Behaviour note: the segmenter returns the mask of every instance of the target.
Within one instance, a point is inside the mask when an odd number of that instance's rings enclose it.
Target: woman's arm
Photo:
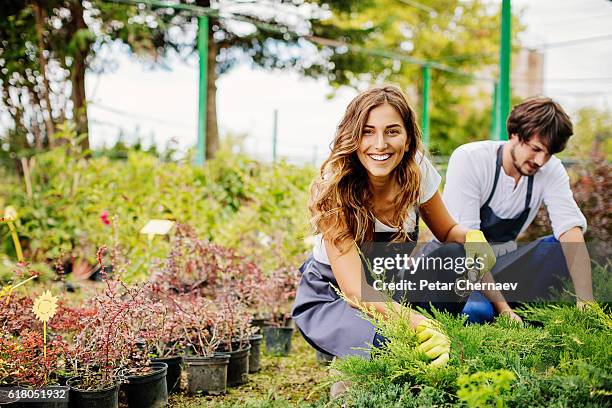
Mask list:
[[[419,207],[420,214],[436,238],[441,242],[454,242],[464,244],[468,228],[462,226],[455,221],[449,213],[439,193],[440,192],[436,192],[431,199]]]
[[[364,304],[368,307],[373,307],[379,313],[387,318],[387,305],[389,300],[368,284],[367,284],[360,257],[354,242],[346,240],[340,246],[345,250],[342,252],[326,239],[323,239],[324,243],[334,276],[338,282],[339,288],[348,299]],[[415,311],[410,315],[411,325],[414,329],[422,321],[427,319]],[[400,306],[397,302],[393,301],[393,307],[399,311]],[[348,302],[351,306],[356,307],[356,303]]]

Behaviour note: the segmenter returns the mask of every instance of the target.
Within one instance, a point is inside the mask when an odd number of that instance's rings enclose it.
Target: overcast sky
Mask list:
[[[350,89],[341,89],[331,101],[326,98],[331,90],[324,80],[305,79],[291,72],[267,72],[255,70],[245,63],[219,79],[217,96],[219,125],[222,136],[227,132],[248,134],[246,149],[261,159],[271,159],[272,149],[273,111],[278,108],[279,155],[288,156],[293,161],[320,161],[325,155],[337,124],[347,104],[356,93]],[[571,112],[582,106],[588,105],[608,108],[612,106],[612,0],[512,0],[513,10],[523,10],[523,22],[528,26],[521,42],[528,47],[542,49],[545,55],[545,93],[559,101]],[[117,70],[100,75],[89,74],[87,78],[91,141],[94,146],[110,145],[116,138],[121,128],[128,136],[138,132],[146,142],[153,139],[162,147],[173,138],[182,149],[194,145],[197,137],[197,62],[195,58],[188,62],[170,62],[167,70],[151,70],[125,56],[119,56]],[[606,36],[587,42],[573,44],[564,42],[579,39]],[[560,43],[553,47],[542,48],[547,44]],[[398,7],[406,6],[398,2]]]

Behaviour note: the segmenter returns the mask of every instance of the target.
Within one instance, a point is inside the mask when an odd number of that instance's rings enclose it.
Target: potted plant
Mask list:
[[[121,372],[121,390],[125,393],[129,408],[152,408],[166,406],[168,398],[168,390],[166,380],[168,364],[160,361],[155,362],[151,361],[152,350],[155,344],[158,344],[165,335],[158,324],[166,313],[165,304],[155,303],[150,295],[150,284],[129,286],[123,296],[131,299],[132,303],[126,320],[128,329],[126,334],[131,337],[131,343],[130,354],[125,367]]]
[[[75,336],[74,342],[71,348],[70,361],[71,369],[76,375],[68,380],[67,384],[70,388],[70,394],[71,403],[74,408],[87,407],[100,407],[109,408],[118,407],[119,383],[119,372],[127,363],[135,346],[134,334],[130,332],[129,317],[129,311],[142,301],[135,291],[130,289],[118,279],[119,273],[115,274],[113,279],[109,279],[102,261],[106,248],[102,246],[98,251],[97,256],[105,284],[105,289],[89,301],[89,305],[93,313],[87,316],[83,320],[81,329]]]
[[[149,350],[149,354],[153,363],[160,362],[165,363],[167,367],[166,383],[168,393],[174,393],[179,391],[185,345],[183,339],[181,322],[177,318],[176,306],[171,299],[163,299],[157,298],[156,311],[150,315],[153,321],[150,325],[152,332],[147,338],[150,343]]]
[[[219,316],[212,302],[193,293],[177,296],[176,300],[179,322],[180,320],[186,347],[184,359],[187,375],[187,393],[193,395],[199,392],[204,392],[210,394],[222,394],[226,392],[229,355],[216,353],[215,352],[219,344],[218,330],[218,322]]]
[[[271,318],[266,324],[263,332],[265,340],[266,353],[276,355],[289,355],[291,348],[291,340],[293,332],[293,328],[291,325],[290,308],[294,298],[299,280],[299,274],[293,268],[287,267],[280,267],[271,273],[267,278],[262,292],[266,297],[266,303],[269,307]]]
[[[250,341],[253,330],[250,324],[251,320],[251,314],[245,306],[235,296],[235,291],[224,293],[215,300],[218,308],[218,312],[222,319],[219,319],[218,327],[220,343],[216,351],[230,355],[229,361],[227,386],[236,386],[246,382],[249,370],[249,359],[251,346]]]
[[[37,388],[54,386],[58,391],[58,399],[53,399],[37,402],[37,406],[43,408],[68,408],[68,388],[58,385],[56,378],[53,374],[62,366],[67,348],[65,341],[59,336],[50,336],[45,354],[43,350],[43,334],[36,330],[25,329],[18,337],[5,333],[0,336],[0,384],[18,387],[25,392],[30,388]],[[0,404],[4,406],[13,403],[18,404],[19,396],[11,396],[7,394],[0,396]]]
[[[199,239],[191,226],[183,224],[177,224],[175,234],[172,240],[168,255],[164,262],[156,267],[152,275],[151,280],[160,292],[167,294],[180,294],[196,292],[208,298],[214,297],[215,289],[220,270],[219,266],[223,261],[225,254],[222,247],[208,243]]]

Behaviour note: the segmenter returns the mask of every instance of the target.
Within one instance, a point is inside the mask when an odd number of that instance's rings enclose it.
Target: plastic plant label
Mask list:
[[[158,220],[154,219],[149,221],[148,221],[144,227],[140,231],[141,234],[152,235],[165,235],[169,233],[175,222],[168,220]]]

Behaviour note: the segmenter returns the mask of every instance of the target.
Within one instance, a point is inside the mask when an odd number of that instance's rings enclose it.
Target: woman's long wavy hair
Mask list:
[[[338,127],[329,156],[321,166],[320,173],[311,186],[309,208],[311,215],[311,221],[316,233],[321,233],[341,251],[346,249],[339,246],[347,239],[360,243],[373,241],[375,221],[372,206],[372,193],[369,187],[367,171],[357,157],[363,130],[369,114],[372,109],[383,104],[388,104],[395,108],[402,118],[407,135],[407,148],[401,161],[391,174],[401,189],[394,199],[395,216],[391,221],[393,227],[398,228],[398,233],[394,236],[394,240],[408,240],[408,234],[403,227],[410,209],[418,203],[420,187],[420,172],[415,153],[423,151],[421,141],[421,132],[416,122],[416,116],[400,89],[394,86],[384,86],[373,88],[360,94],[351,101]]]

